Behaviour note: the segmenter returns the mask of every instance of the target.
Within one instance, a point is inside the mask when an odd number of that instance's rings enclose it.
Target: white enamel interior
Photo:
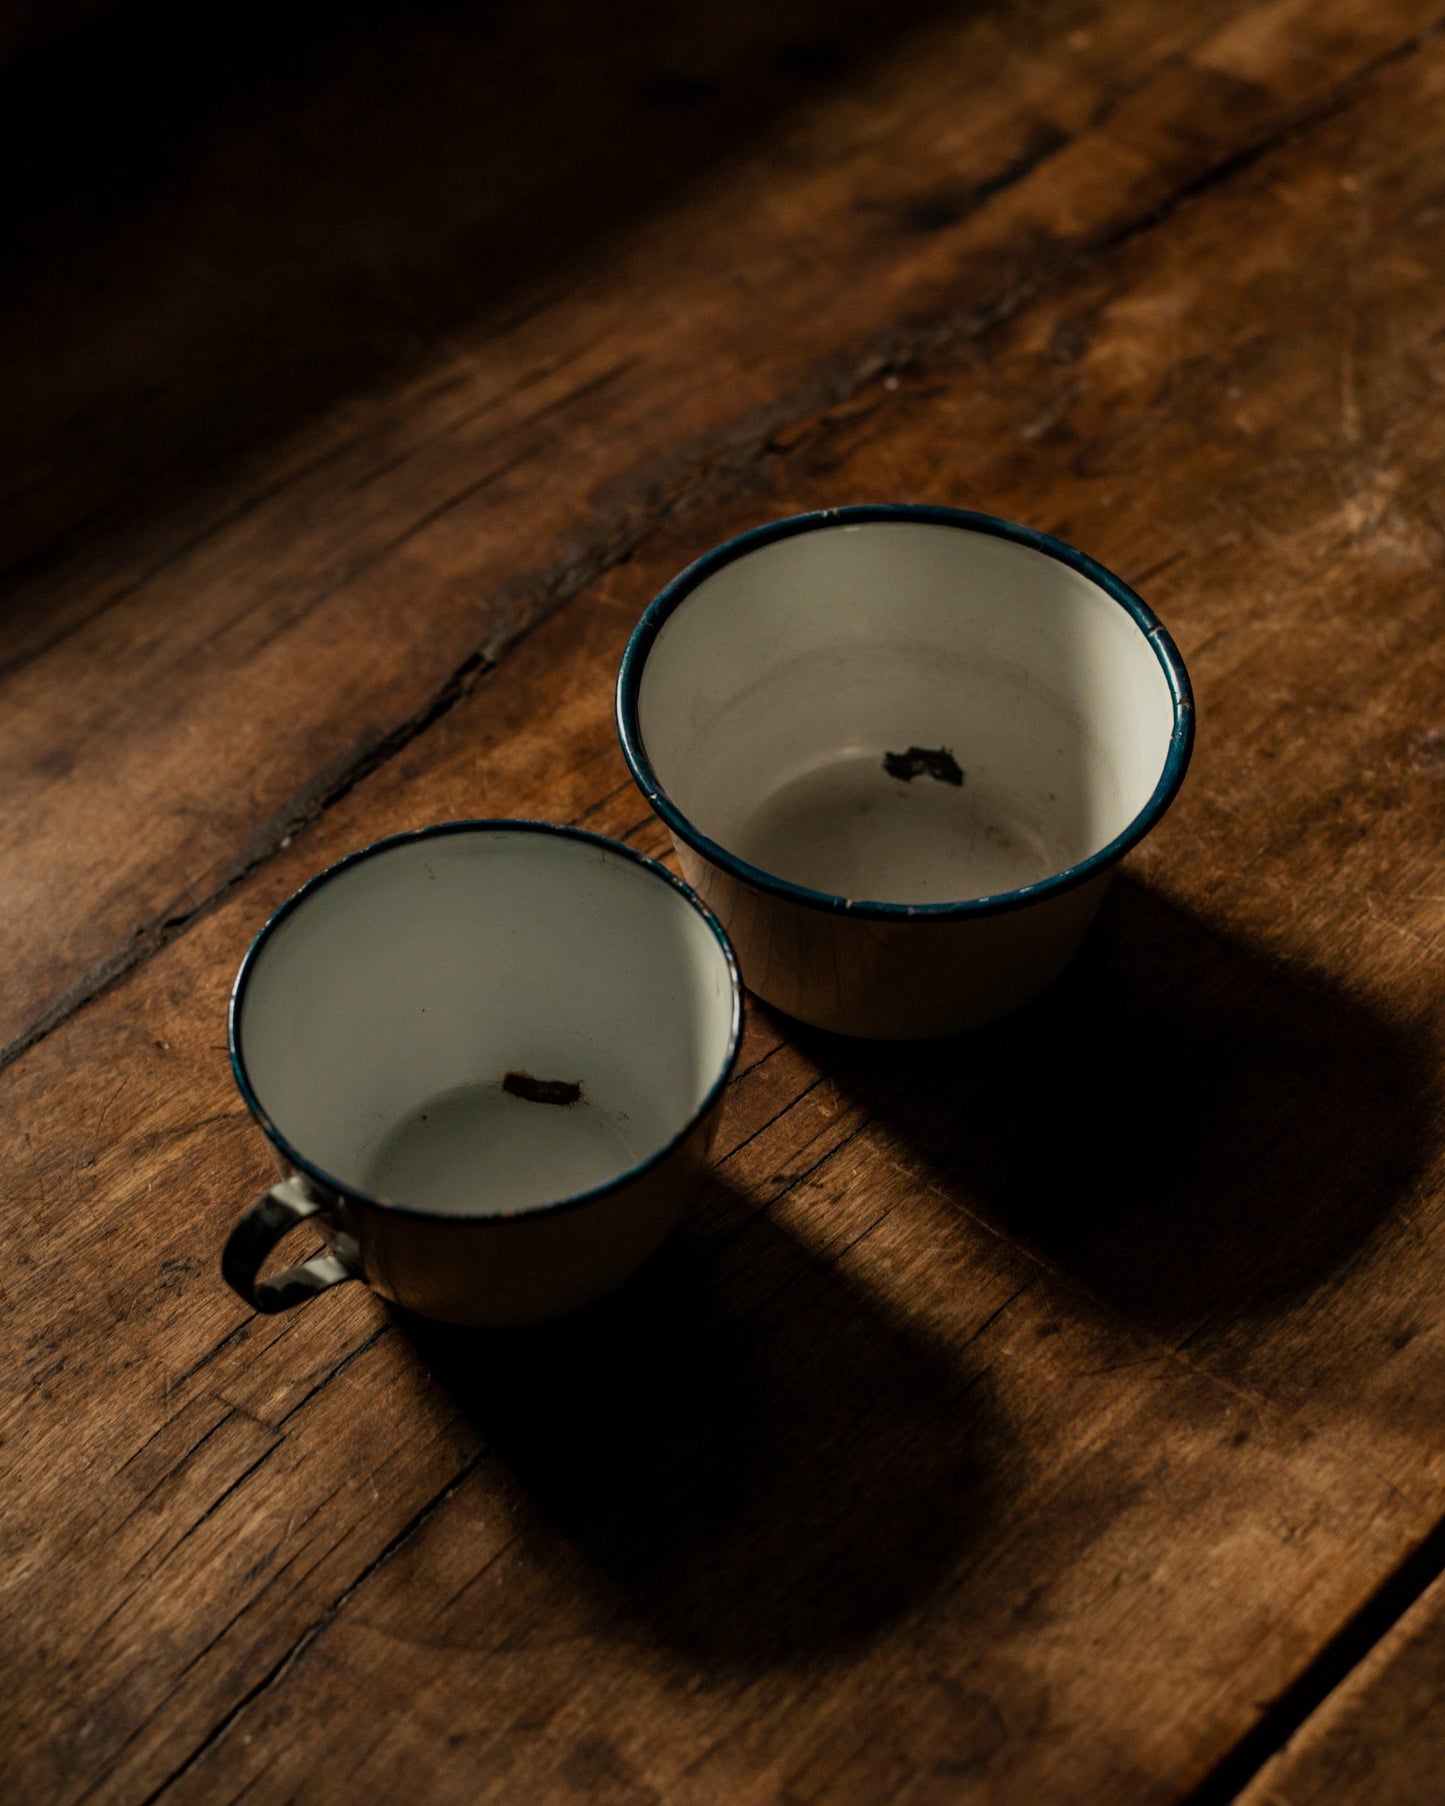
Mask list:
[[[1175,715],[1169,683],[1145,633],[1123,607],[1073,567],[1011,540],[963,528],[891,520],[802,531],[739,557],[706,579],[671,613],[648,654],[638,691],[641,738],[664,790],[696,829],[736,856],[775,876],[840,897],[909,904],[958,901],[1010,891],[1071,867],[1114,840],[1143,808],[1163,773]],[[884,771],[884,755],[947,748],[965,775],[961,786],[921,773],[907,782]]]
[[[727,1061],[733,1006],[728,962],[714,931],[690,901],[659,874],[593,842],[521,829],[482,829],[431,836],[374,853],[320,886],[274,928],[256,955],[241,1005],[238,1033],[243,1065],[258,1101],[282,1135],[310,1162],[347,1184],[391,1202],[454,1214],[487,1214],[565,1198],[612,1180],[671,1141],[692,1120]],[[502,1088],[509,1071],[583,1088],[575,1104],[529,1101]]]

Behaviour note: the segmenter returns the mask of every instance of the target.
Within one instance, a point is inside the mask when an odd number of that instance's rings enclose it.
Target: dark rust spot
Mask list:
[[[540,1079],[523,1070],[510,1070],[503,1076],[502,1087],[507,1093],[527,1101],[557,1106],[571,1106],[582,1098],[582,1084],[578,1082]]]
[[[948,748],[927,749],[912,746],[903,753],[886,752],[883,763],[885,771],[892,777],[908,782],[921,774],[957,787],[963,784],[965,774]]]

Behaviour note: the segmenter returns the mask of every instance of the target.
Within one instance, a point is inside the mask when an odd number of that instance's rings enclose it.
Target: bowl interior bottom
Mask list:
[[[994,895],[1027,886],[1071,865],[1081,856],[1055,794],[1021,794],[959,764],[948,748],[901,747],[890,752],[853,748],[831,754],[782,779],[733,829],[729,848],[749,864],[794,883],[845,898],[923,904]]]

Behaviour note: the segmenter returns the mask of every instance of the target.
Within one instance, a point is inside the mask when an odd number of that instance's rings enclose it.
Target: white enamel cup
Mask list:
[[[454,822],[382,841],[322,872],[275,913],[245,956],[230,1005],[230,1047],[235,1080],[285,1176],[241,1218],[223,1254],[224,1277],[257,1310],[276,1311],[356,1277],[398,1304],[442,1322],[498,1326],[540,1320],[582,1307],[631,1275],[662,1242],[703,1173],[721,1095],[742,1033],[741,985],[732,951],[716,919],[678,878],[625,846],[582,831],[529,821]],[[268,1280],[257,1277],[268,1251],[291,1226],[314,1216],[331,1250]]]
[[[1184,662],[1156,616],[1130,587],[1086,555],[1046,535],[995,517],[932,506],[868,505],[797,516],[744,534],[700,558],[661,592],[632,634],[618,675],[617,712],[622,751],[643,794],[669,828],[688,879],[725,924],[751,991],[804,1022],[858,1036],[907,1038],[951,1034],[1018,1007],[1060,974],[1092,920],[1114,866],[1162,817],[1181,785],[1193,746],[1194,706]]]

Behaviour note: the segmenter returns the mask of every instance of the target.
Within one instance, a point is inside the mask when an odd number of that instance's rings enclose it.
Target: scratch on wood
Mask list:
[[[1012,1294],[987,1315],[957,1346],[961,1348],[966,1347],[978,1340],[1015,1304],[1038,1284],[1039,1276],[1035,1273],[1014,1290]]]
[[[107,1099],[96,1122],[93,1133],[98,1136],[110,1114],[114,1105],[124,1091],[133,1083],[134,1073],[127,1073],[114,1088]]]
[[[1361,423],[1355,377],[1355,362],[1353,344],[1354,324],[1352,320],[1349,329],[1341,347],[1341,431],[1346,444],[1357,445],[1361,437]]]

